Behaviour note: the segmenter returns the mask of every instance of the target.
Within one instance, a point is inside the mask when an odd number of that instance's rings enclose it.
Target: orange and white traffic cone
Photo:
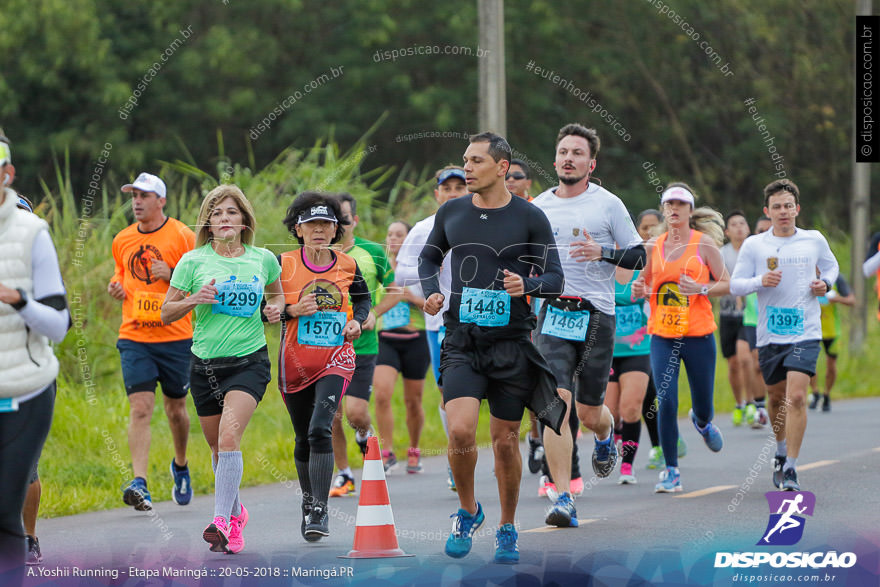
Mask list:
[[[338,558],[383,558],[415,556],[406,553],[399,548],[378,440],[375,435],[368,438],[368,447],[364,462],[353,549],[346,555]]]

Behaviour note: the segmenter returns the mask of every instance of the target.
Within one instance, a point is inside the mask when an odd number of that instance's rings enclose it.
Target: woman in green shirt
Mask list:
[[[163,322],[170,323],[194,311],[190,386],[203,433],[211,449],[215,471],[215,504],[213,521],[202,533],[213,552],[238,553],[243,547],[242,531],[248,520],[247,510],[240,504],[238,494],[244,467],[240,447],[243,433],[271,378],[271,367],[267,352],[264,330],[259,310],[264,293],[267,301],[263,313],[268,323],[278,322],[285,304],[279,280],[280,267],[275,256],[266,249],[254,247],[255,214],[252,206],[238,186],[222,184],[207,194],[199,211],[196,248],[183,256],[174,270],[161,314]]]

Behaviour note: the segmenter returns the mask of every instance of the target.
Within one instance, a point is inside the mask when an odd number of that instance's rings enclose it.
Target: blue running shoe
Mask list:
[[[519,562],[519,552],[517,544],[518,535],[513,524],[508,523],[501,526],[496,532],[496,543],[495,562],[505,564],[514,564]]]
[[[463,509],[459,509],[457,513],[450,516],[453,520],[452,532],[446,542],[445,551],[448,556],[455,558],[461,558],[465,556],[470,552],[472,545],[472,537],[475,531],[478,530],[485,520],[485,516],[480,503],[477,503],[478,509],[476,514],[472,515]]]
[[[599,441],[594,438],[595,444],[592,459],[592,466],[594,471],[598,477],[603,478],[608,477],[614,469],[617,461],[618,453],[616,445],[613,440],[613,427],[612,432],[606,441]]]
[[[708,448],[714,452],[719,452],[723,446],[723,438],[719,429],[711,422],[707,423],[705,427],[701,429],[698,425],[693,410],[690,410],[689,415],[695,428],[703,438]]]
[[[172,498],[175,503],[182,506],[190,503],[193,494],[188,466],[186,465],[181,469],[177,468],[173,458],[170,468],[174,483],[172,494]]]
[[[452,472],[448,464],[447,466],[448,476],[447,483],[450,490],[457,493],[457,489]]]
[[[680,479],[680,470],[676,467],[667,467],[660,475],[660,482],[655,485],[655,493],[669,493],[680,492],[682,491],[682,487]]]
[[[546,525],[556,526],[561,528],[570,527],[578,527],[578,522],[576,510],[571,496],[567,491],[559,496],[554,505],[548,511],[545,521]]]
[[[146,485],[146,481],[140,477],[136,477],[127,485],[123,487],[123,501],[128,505],[132,506],[138,511],[148,511],[152,510],[152,506],[151,497]]]

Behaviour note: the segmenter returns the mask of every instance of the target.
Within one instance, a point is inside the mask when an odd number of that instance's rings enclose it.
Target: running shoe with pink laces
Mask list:
[[[244,528],[248,523],[249,515],[244,505],[240,503],[241,511],[240,516],[231,516],[229,527],[228,542],[227,552],[232,553],[237,553],[243,550],[244,542],[242,533]]]
[[[423,468],[420,456],[420,448],[409,447],[407,457],[407,467],[406,469],[408,474],[417,474],[423,472]]]
[[[215,516],[213,522],[203,531],[203,539],[211,545],[209,550],[213,552],[221,552],[225,553],[229,551],[227,547],[229,543],[229,529],[225,518],[221,516]]]

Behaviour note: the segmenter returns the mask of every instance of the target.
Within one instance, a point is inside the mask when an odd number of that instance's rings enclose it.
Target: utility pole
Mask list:
[[[477,54],[479,73],[478,99],[479,105],[478,119],[479,123],[479,131],[491,131],[506,137],[507,133],[506,122],[506,86],[504,36],[504,9],[503,0],[478,0],[479,40]]]
[[[861,354],[866,336],[867,322],[868,293],[866,287],[866,280],[862,272],[862,265],[865,260],[865,251],[868,240],[868,221],[870,210],[870,163],[857,163],[856,151],[859,114],[854,102],[854,135],[852,141],[853,178],[850,220],[852,241],[851,260],[851,272],[853,291],[856,298],[856,305],[850,313],[850,351],[854,354]],[[856,16],[872,15],[872,0],[856,0]],[[859,85],[857,79],[854,90],[857,96]],[[858,34],[854,43],[859,43]]]

